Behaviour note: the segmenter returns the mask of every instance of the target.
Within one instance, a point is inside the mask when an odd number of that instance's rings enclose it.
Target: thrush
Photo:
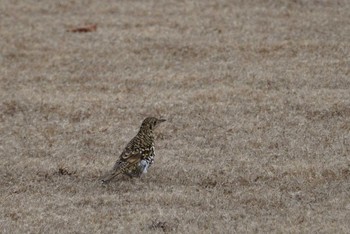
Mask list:
[[[155,155],[154,138],[154,129],[161,123],[165,121],[165,119],[158,119],[154,117],[147,117],[142,123],[138,133],[132,140],[128,143],[116,162],[111,171],[110,171],[101,178],[102,183],[107,183],[114,178],[120,174],[124,174],[130,177],[140,177],[142,174],[147,173],[148,168],[153,164]]]

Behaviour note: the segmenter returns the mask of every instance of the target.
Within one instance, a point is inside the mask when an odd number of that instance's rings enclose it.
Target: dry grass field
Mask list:
[[[16,1],[0,0],[0,233],[119,233],[123,232],[234,233],[350,233],[350,1],[322,0],[191,1],[183,0],[119,0]],[[168,121],[156,130],[156,162],[142,179],[132,179],[121,177],[104,187],[98,182],[99,177],[111,168],[128,141],[136,134],[143,119],[148,116],[165,117]],[[97,31],[75,34],[70,29],[96,23]]]

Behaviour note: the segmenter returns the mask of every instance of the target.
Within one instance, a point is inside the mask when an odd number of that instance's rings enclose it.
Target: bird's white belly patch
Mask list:
[[[147,170],[149,166],[149,162],[146,160],[141,160],[140,163],[140,168],[142,172],[143,173],[147,173]]]

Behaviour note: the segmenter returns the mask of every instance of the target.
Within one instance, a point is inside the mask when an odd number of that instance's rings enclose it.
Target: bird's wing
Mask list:
[[[127,147],[121,154],[120,156],[120,160],[125,161],[136,159],[138,158],[136,157],[141,157],[142,155],[142,150],[141,150],[137,148],[131,148]]]
[[[101,178],[101,180],[103,183],[107,183],[108,182],[118,175],[124,173],[127,169],[141,161],[142,157],[142,154],[138,152],[128,153],[130,154],[125,154],[125,150],[120,157],[120,158],[115,164],[112,170],[110,171]]]
[[[113,168],[114,170],[119,169],[119,170],[125,167],[126,168],[129,166],[127,165],[132,165],[138,163],[142,158],[142,152],[138,151],[131,152],[127,153],[124,151],[120,156],[120,158],[115,164]]]

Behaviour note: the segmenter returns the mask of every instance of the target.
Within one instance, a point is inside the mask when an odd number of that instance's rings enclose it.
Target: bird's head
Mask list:
[[[159,124],[167,120],[163,119],[158,119],[154,117],[148,117],[142,122],[141,129],[146,130],[152,130],[156,128]]]

